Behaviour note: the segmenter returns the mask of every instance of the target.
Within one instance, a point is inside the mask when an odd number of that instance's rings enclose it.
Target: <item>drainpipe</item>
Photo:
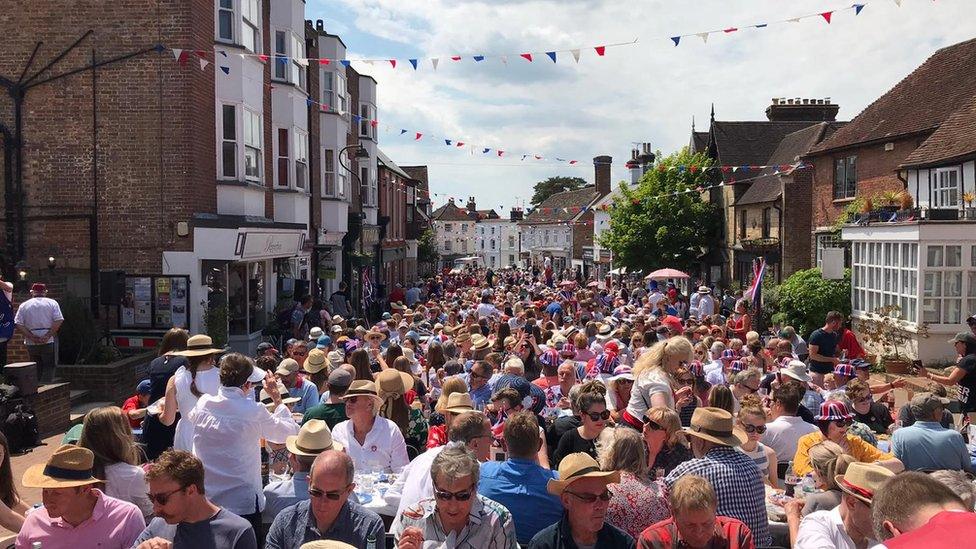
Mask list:
[[[6,248],[7,259],[6,264],[13,271],[14,260],[17,256],[13,220],[15,214],[14,203],[14,187],[13,162],[15,143],[10,131],[5,125],[0,124],[0,133],[3,137],[4,143],[3,149],[4,161],[3,177],[4,181],[4,196]],[[12,272],[5,273],[8,280],[15,280]]]

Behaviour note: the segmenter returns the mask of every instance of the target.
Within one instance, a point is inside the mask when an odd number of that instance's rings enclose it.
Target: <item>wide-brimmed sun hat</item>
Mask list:
[[[839,489],[871,506],[874,495],[889,478],[895,476],[892,471],[880,465],[873,463],[854,462],[849,465],[845,474],[835,476],[835,481]]]
[[[70,444],[65,444],[58,448],[45,463],[33,465],[26,470],[22,479],[22,486],[30,488],[65,488],[76,487],[103,482],[93,476],[94,454],[89,449]]]
[[[224,353],[228,349],[222,348],[215,348],[211,337],[204,334],[197,334],[189,338],[185,349],[171,354],[179,356],[190,357]]]
[[[385,340],[388,337],[384,333],[380,331],[375,328],[368,330],[363,337],[364,340],[369,341],[374,339],[378,339],[381,341]]]
[[[463,392],[449,394],[447,401],[440,412],[450,412],[456,414],[458,414],[474,410],[473,402],[469,393]]]
[[[735,427],[733,415],[724,409],[713,407],[700,407],[695,409],[691,421],[691,426],[683,429],[686,434],[726,446],[737,447],[748,440],[745,432]]]
[[[395,397],[402,397],[408,391],[414,387],[414,378],[408,373],[390,368],[381,372],[377,375],[375,383],[378,397],[384,401],[388,398]]]
[[[360,380],[355,380],[350,384],[349,388],[345,394],[339,398],[343,400],[347,400],[354,397],[366,396],[371,398],[378,404],[382,404],[383,402],[378,395],[375,383],[371,381],[359,379]]]
[[[478,334],[474,334],[471,336],[472,344],[472,350],[479,351],[487,349],[490,347],[490,343],[488,339],[482,335]]]
[[[608,484],[620,482],[620,471],[602,471],[597,461],[591,455],[581,452],[566,455],[561,461],[558,468],[559,479],[550,479],[547,483],[547,491],[552,494],[558,496],[562,494],[572,483],[584,478],[598,478],[604,480]]]
[[[313,457],[324,451],[331,450],[341,451],[344,446],[334,441],[327,423],[319,419],[311,419],[303,424],[296,436],[287,436],[285,443],[287,448],[292,454]]]
[[[811,378],[808,373],[808,368],[804,362],[797,360],[790,360],[786,366],[781,366],[778,372],[781,374],[801,382],[809,382]]]
[[[303,369],[306,372],[310,374],[319,372],[326,368],[326,355],[321,349],[312,349],[309,353],[304,362]]]

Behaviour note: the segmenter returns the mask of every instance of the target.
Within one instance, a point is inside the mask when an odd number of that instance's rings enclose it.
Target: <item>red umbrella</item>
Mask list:
[[[658,279],[688,279],[689,275],[679,270],[668,268],[660,269],[651,273],[645,277],[645,280]]]

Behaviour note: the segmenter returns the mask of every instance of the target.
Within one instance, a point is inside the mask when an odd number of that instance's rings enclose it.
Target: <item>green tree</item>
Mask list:
[[[780,319],[784,324],[793,326],[805,339],[816,329],[823,326],[828,311],[836,310],[850,316],[851,310],[851,270],[846,268],[844,280],[828,280],[823,278],[820,269],[815,268],[795,272],[778,287],[778,315],[783,315]]]
[[[601,244],[613,251],[615,263],[624,265],[631,270],[651,270],[667,267],[688,270],[698,259],[720,235],[721,221],[718,208],[702,199],[702,193],[693,190],[709,185],[708,179],[701,168],[709,166],[710,160],[703,154],[691,155],[684,149],[663,159],[643,176],[634,188],[621,182],[619,196],[610,212],[610,226],[601,239]],[[679,165],[682,169],[668,169]]]
[[[584,187],[587,183],[583,178],[577,177],[555,176],[536,183],[534,187],[534,193],[530,202],[532,206],[537,206],[552,195],[562,191],[575,190]]]
[[[431,228],[427,228],[421,236],[418,242],[417,249],[417,255],[418,263],[427,263],[436,265],[440,258],[436,245],[434,232]]]

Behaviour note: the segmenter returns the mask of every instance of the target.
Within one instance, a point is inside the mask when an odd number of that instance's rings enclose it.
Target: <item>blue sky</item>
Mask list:
[[[851,6],[851,2],[808,0],[742,0],[650,1],[592,0],[467,2],[459,0],[308,0],[306,18],[324,20],[327,31],[341,35],[351,58],[400,58],[396,70],[385,64],[355,66],[378,81],[378,119],[392,131],[379,133],[380,147],[400,165],[428,164],[433,192],[463,198],[474,196],[481,208],[505,206],[503,212],[531,196],[533,183],[552,175],[577,175],[593,182],[592,157],[609,153],[614,159],[614,181],[627,177],[624,165],[633,142],[648,141],[666,154],[687,144],[693,116],[699,131],[706,129],[712,102],[720,120],[762,120],[772,97],[830,98],[841,107],[839,119],[849,120],[941,47],[976,37],[973,0],[902,0],[900,8],[894,0],[859,1],[867,6],[856,18],[851,10],[835,13],[830,24],[818,18],[710,36],[706,44],[697,36],[685,37],[676,48],[668,36],[767,22]],[[510,56],[506,65],[497,59],[450,61],[446,56],[563,49],[626,41],[640,39],[636,46],[609,48],[604,58],[586,49],[577,65],[569,54],[559,54],[556,65],[544,57],[531,63]],[[482,147],[580,160],[578,166],[480,155]],[[399,134],[398,127],[477,144],[475,154],[428,139],[417,142]],[[441,56],[436,73],[424,59],[416,72],[405,59]],[[445,197],[435,197],[435,206],[443,203]]]

